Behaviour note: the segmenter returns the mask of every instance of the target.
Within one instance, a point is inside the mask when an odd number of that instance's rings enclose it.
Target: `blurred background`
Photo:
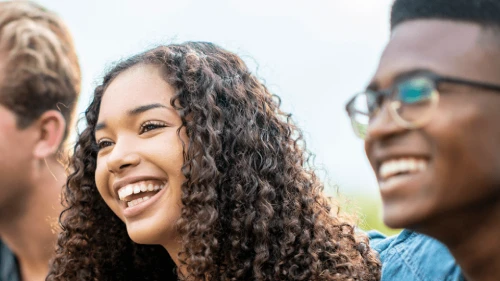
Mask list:
[[[389,11],[392,0],[311,0],[307,1],[267,0],[240,1],[218,0],[99,0],[71,1],[65,0],[38,0],[37,2],[58,13],[66,22],[72,32],[79,55],[83,76],[82,91],[78,106],[78,117],[82,117],[93,90],[107,68],[111,66],[113,62],[161,43],[179,43],[185,41],[211,41],[241,56],[257,76],[262,79],[272,92],[281,97],[284,110],[292,113],[295,120],[305,133],[308,149],[317,156],[315,162],[327,184],[327,193],[347,200],[343,208],[360,215],[362,229],[377,229],[387,234],[393,234],[397,231],[386,228],[381,221],[381,205],[375,178],[364,153],[363,142],[355,137],[344,109],[345,104],[352,95],[366,86],[375,70],[382,50],[389,37]]]

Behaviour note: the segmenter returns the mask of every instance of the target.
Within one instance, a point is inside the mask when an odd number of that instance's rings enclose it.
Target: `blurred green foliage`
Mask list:
[[[383,222],[382,215],[383,215],[382,204],[379,194],[366,193],[364,194],[356,193],[354,194],[344,194],[341,203],[341,211],[357,216],[359,227],[364,230],[377,230],[389,236],[399,233],[402,229],[392,229],[386,226]]]

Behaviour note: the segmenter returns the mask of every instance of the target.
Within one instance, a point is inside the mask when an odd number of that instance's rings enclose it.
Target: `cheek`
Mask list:
[[[471,101],[459,110],[445,109],[446,113],[437,118],[430,132],[431,141],[435,143],[435,159],[436,167],[434,177],[437,190],[441,195],[443,205],[454,204],[464,201],[476,201],[490,194],[486,189],[494,183],[498,184],[498,172],[500,168],[500,159],[494,151],[500,141],[500,131],[495,123],[483,110],[480,105]]]
[[[172,132],[163,135],[162,138],[155,140],[151,145],[147,145],[151,148],[150,149],[149,155],[154,158],[153,162],[158,164],[168,175],[170,181],[174,181],[185,180],[181,170],[184,163],[183,154],[183,149],[182,142],[178,135],[173,129]],[[183,139],[184,143],[187,143],[187,139]]]
[[[32,166],[33,164],[33,153],[32,153],[35,143],[31,134],[26,131],[20,131],[13,127],[16,125],[6,126],[0,122],[0,180],[3,186],[24,186],[32,180],[33,172]]]
[[[98,159],[96,165],[95,178],[95,182],[98,189],[100,193],[103,197],[107,196],[110,192],[106,191],[108,183],[108,173],[109,173],[106,168],[105,161]]]
[[[182,172],[182,167],[184,163],[182,142],[176,134],[168,134],[161,141],[157,142],[157,148],[151,148],[154,153],[150,153],[155,159],[151,161],[155,163],[168,175],[170,197],[170,201],[180,208],[181,203],[182,189],[181,187],[185,180],[184,174]]]
[[[123,219],[119,211],[119,207],[116,200],[111,193],[111,188],[109,182],[109,178],[110,174],[107,168],[106,161],[103,159],[98,159],[97,162],[95,174],[95,181],[98,191],[105,202],[115,214],[123,220]]]

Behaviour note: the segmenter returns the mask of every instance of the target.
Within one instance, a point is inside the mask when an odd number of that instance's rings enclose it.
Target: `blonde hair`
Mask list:
[[[0,103],[14,112],[17,116],[17,124],[20,129],[26,127],[48,110],[60,110],[66,121],[66,138],[80,90],[81,78],[80,68],[71,36],[67,28],[57,15],[34,3],[27,1],[0,2]]]

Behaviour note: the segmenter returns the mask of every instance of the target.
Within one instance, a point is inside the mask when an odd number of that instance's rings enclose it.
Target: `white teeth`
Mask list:
[[[415,161],[410,161],[409,164],[409,169],[412,170],[416,170],[417,168],[417,162]]]
[[[121,188],[118,192],[120,200],[121,199],[122,199],[132,194],[133,194],[133,190],[132,186],[128,185],[130,186],[127,186],[123,188]]]
[[[389,160],[383,162],[379,169],[379,175],[382,180],[388,179],[390,177],[402,173],[413,173],[423,171],[427,168],[427,161],[422,159],[408,158],[402,158],[404,159]]]
[[[135,187],[134,185],[134,194],[137,194],[141,192],[141,190],[140,186],[136,185]]]
[[[147,196],[133,200],[129,202],[127,202],[127,206],[130,207],[136,206],[137,205],[150,199],[151,198],[150,196]]]
[[[147,184],[146,182],[139,182],[141,183],[136,183],[128,185],[123,187],[118,190],[118,195],[120,200],[123,200],[127,197],[133,194],[138,194],[142,192],[157,191],[162,189],[166,186],[164,182],[160,187],[160,185],[156,185],[156,186],[151,183]],[[135,201],[133,200],[128,203]]]

